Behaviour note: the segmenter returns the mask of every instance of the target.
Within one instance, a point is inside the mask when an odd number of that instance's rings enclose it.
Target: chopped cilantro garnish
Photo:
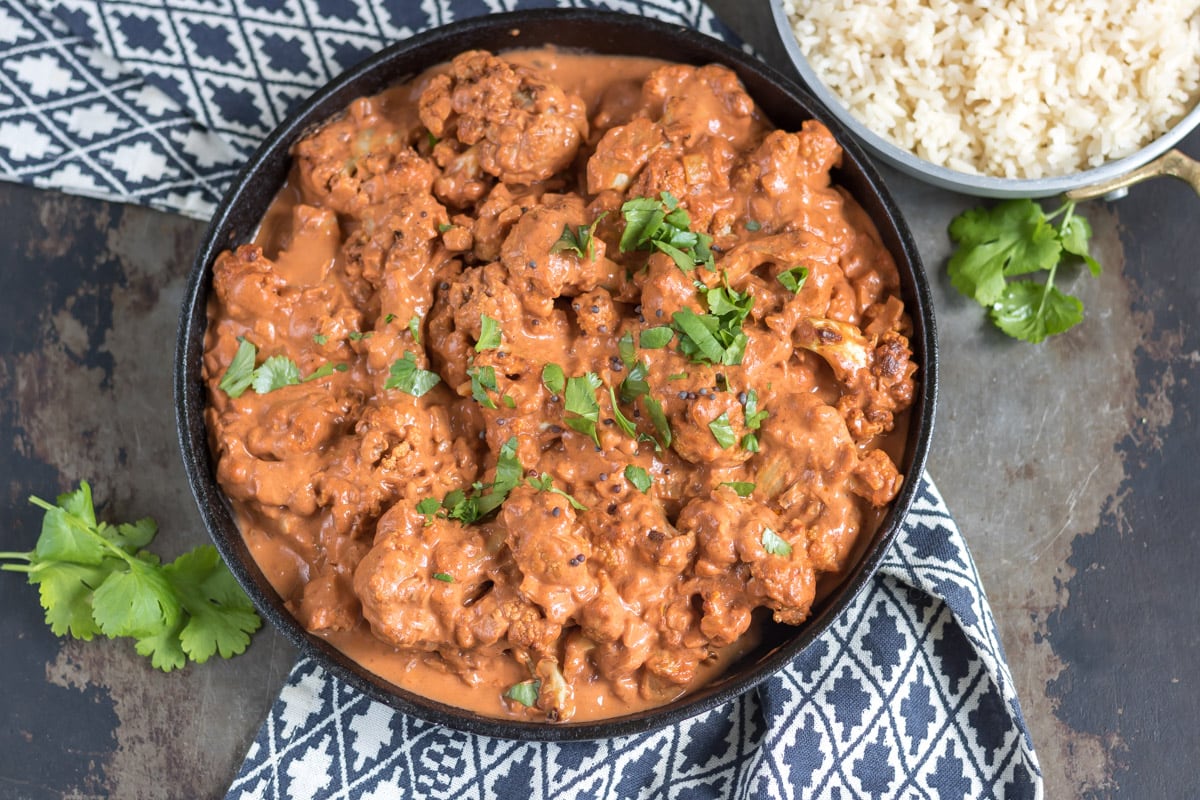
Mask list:
[[[481,332],[475,347],[476,352],[481,352],[485,350],[498,348],[501,343],[501,332],[497,321],[486,314],[481,314]]]
[[[254,391],[259,394],[264,394],[283,387],[300,383],[300,374],[298,366],[288,357],[280,355],[268,357],[256,370],[253,385]]]
[[[659,326],[643,330],[640,334],[639,339],[639,346],[645,349],[658,349],[664,347],[670,342],[675,334],[669,326]]]
[[[745,229],[751,232],[756,232],[760,230],[762,226],[757,220],[750,219],[745,222]]]
[[[653,198],[634,198],[624,203],[621,208],[626,224],[620,243],[621,252],[656,249],[670,256],[683,271],[690,272],[699,264],[712,270],[714,262],[710,247],[713,239],[707,233],[689,231],[690,218],[686,211],[678,206],[678,200],[668,192],[662,192],[660,201]]]
[[[533,488],[541,492],[548,492],[560,495],[565,498],[574,509],[580,511],[588,511],[587,507],[576,500],[573,496],[566,492],[553,486],[553,479],[548,473],[542,472],[540,476],[527,478],[527,483]]]
[[[648,493],[653,481],[645,468],[633,465],[627,465],[624,470],[624,476],[634,487],[644,494]]]
[[[619,407],[617,396],[612,386],[608,387],[615,421],[622,431],[633,438],[637,438],[637,434],[636,425],[623,414]]]
[[[748,340],[743,330],[743,323],[753,305],[753,297],[747,293],[742,293],[723,285],[711,288],[698,283],[698,288],[705,297],[710,313],[700,314],[685,308],[672,314],[673,326],[680,334],[679,343],[680,352],[695,361],[734,366],[741,363]]]
[[[670,447],[672,440],[672,433],[661,403],[647,393],[644,400],[652,423],[658,435],[658,443],[664,450]]]
[[[495,479],[489,487],[477,482],[470,487],[470,491],[455,489],[445,495],[438,508],[431,503],[431,498],[423,500],[417,506],[418,511],[427,515],[436,513],[440,518],[457,520],[465,524],[472,524],[486,517],[501,506],[513,488],[519,484],[524,469],[516,455],[517,447],[517,437],[510,437],[501,448],[498,456]]]
[[[454,578],[450,574],[443,572],[437,572],[432,575],[433,579],[447,583],[454,583]]]
[[[756,391],[752,389],[746,393],[745,412],[745,425],[746,429],[751,431],[758,430],[765,419],[769,417],[769,411],[764,409],[758,410],[758,395]]]
[[[470,380],[472,397],[483,406],[490,409],[496,409],[497,405],[488,394],[489,391],[498,392],[494,368],[490,366],[476,366],[468,369],[467,374]]]
[[[553,363],[548,363],[543,367],[542,374],[542,380],[544,384],[551,393],[555,395],[561,395],[565,387],[565,374],[562,367]]]
[[[764,550],[771,555],[782,556],[787,556],[791,555],[793,549],[790,543],[783,539],[779,535],[769,528],[764,528],[761,539]]]
[[[421,319],[419,315],[415,314],[409,320],[407,327],[415,342],[418,346],[422,344],[421,339],[420,327]]]
[[[730,422],[727,412],[724,412],[709,423],[708,426],[714,437],[722,449],[727,449],[735,443],[737,439]]]
[[[328,340],[328,336],[324,334],[319,333],[312,336],[313,340],[315,344],[321,345],[325,345]]]
[[[409,351],[405,351],[404,357],[394,362],[390,368],[390,374],[384,385],[384,389],[398,389],[415,397],[421,397],[429,391],[441,381],[437,373],[417,367],[415,355]]]
[[[728,486],[740,497],[745,498],[751,495],[756,487],[756,483],[750,482],[729,481],[723,482],[719,485]]]
[[[396,319],[395,314],[389,313],[384,316],[384,323],[389,324]],[[411,320],[410,323],[411,326]]]
[[[797,266],[779,273],[776,277],[777,281],[788,290],[795,294],[799,293],[809,275],[809,270],[803,266]]]
[[[444,233],[452,229],[453,225],[446,223],[439,223],[437,228],[440,233]]]
[[[511,395],[506,394],[501,397],[502,402],[508,409],[514,409],[516,406],[516,401]]]
[[[540,689],[541,682],[538,680],[531,680],[512,685],[504,694],[504,696],[528,707],[534,707],[537,701]]]
[[[759,445],[757,435],[749,433],[744,435],[741,441],[741,448],[749,452],[759,452]]]
[[[359,341],[363,339],[372,335],[372,332],[363,332],[353,331],[348,334],[349,341]]]
[[[347,364],[343,363],[335,364],[327,361],[311,374],[302,380],[304,383],[326,377],[336,372],[346,372],[349,368]]]
[[[572,250],[582,259],[593,260],[594,256],[594,243],[593,232],[596,224],[607,215],[607,211],[600,215],[589,225],[580,225],[572,232],[570,225],[564,224],[560,237],[550,248],[550,253],[557,253]]]
[[[253,384],[254,380],[255,361],[257,353],[256,347],[245,338],[239,338],[239,347],[219,384],[219,388],[232,398],[238,398]]]
[[[565,420],[568,426],[579,432],[590,436],[598,447],[600,445],[597,430],[597,423],[599,419],[599,406],[594,393],[602,384],[601,379],[594,373],[590,372],[581,377],[567,378],[565,391],[564,408],[567,413]]]

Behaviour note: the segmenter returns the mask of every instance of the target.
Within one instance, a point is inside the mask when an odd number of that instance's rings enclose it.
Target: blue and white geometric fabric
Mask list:
[[[599,7],[658,18],[728,39],[732,36],[700,0],[0,0],[0,179],[162,209],[207,220],[231,179],[268,132],[312,91],[381,48],[425,29],[482,14],[539,7]]]
[[[305,659],[294,668],[225,800],[357,798],[368,800],[416,797],[452,800],[584,798],[801,798],[951,800],[1041,800],[1043,782],[990,610],[967,547],[931,481],[925,476],[909,519],[877,575],[839,620],[788,668],[733,702],[670,728],[608,741],[557,744],[507,741],[461,733],[403,715],[363,696]]]

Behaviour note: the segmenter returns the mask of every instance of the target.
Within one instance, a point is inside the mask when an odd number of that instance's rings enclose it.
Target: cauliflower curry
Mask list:
[[[541,51],[470,52],[378,96],[363,98],[294,146],[294,168],[253,243],[223,253],[215,263],[204,362],[210,435],[220,484],[231,500],[250,551],[300,622],[398,686],[493,717],[556,721],[601,719],[668,702],[715,676],[753,641],[756,611],[793,626],[804,622],[821,585],[837,580],[903,480],[884,444],[913,399],[914,371],[896,267],[865,212],[829,179],[842,151],[824,126],[810,121],[797,132],[774,130],[728,68]]]

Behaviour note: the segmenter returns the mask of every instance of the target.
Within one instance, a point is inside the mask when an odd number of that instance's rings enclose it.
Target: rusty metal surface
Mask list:
[[[1194,588],[1200,563],[1194,454],[1199,450],[1200,282],[1200,202],[1183,186],[1161,181],[1135,188],[1123,202],[1086,205],[1104,274],[1098,279],[1067,273],[1065,288],[1083,298],[1088,314],[1080,327],[1039,347],[1012,342],[988,326],[980,310],[957,295],[944,275],[947,221],[976,202],[888,173],[932,274],[944,357],[942,400],[930,469],[972,547],[997,617],[1046,777],[1047,798],[1200,797],[1199,749],[1200,595]],[[36,537],[41,514],[25,501],[30,493],[50,497],[86,477],[110,519],[156,516],[162,530],[154,547],[168,558],[205,540],[175,450],[170,380],[173,339],[184,276],[203,225],[150,211],[0,184],[0,435],[7,446],[0,454],[0,550],[28,549]],[[260,631],[244,657],[157,674],[126,642],[56,640],[44,626],[35,591],[17,575],[0,574],[0,679],[0,798],[219,797],[291,666],[295,651],[271,630]],[[718,0],[712,5],[769,59],[777,55],[765,6]],[[1200,156],[1200,134],[1192,134],[1183,149]]]

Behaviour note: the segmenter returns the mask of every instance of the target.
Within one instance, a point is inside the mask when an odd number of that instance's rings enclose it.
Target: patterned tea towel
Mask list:
[[[231,798],[608,798],[897,798],[1022,800],[1042,797],[1042,778],[992,617],[969,552],[932,483],[925,476],[912,512],[877,576],[836,623],[787,669],[732,703],[669,728],[610,741],[560,744],[514,742],[462,734],[399,714],[361,695],[305,659],[296,665],[228,793]],[[729,40],[734,39],[700,0],[52,0],[0,0],[0,178],[207,218],[230,180],[263,136],[303,97],[374,50],[426,28],[476,14],[552,5],[607,8],[665,19]]]

